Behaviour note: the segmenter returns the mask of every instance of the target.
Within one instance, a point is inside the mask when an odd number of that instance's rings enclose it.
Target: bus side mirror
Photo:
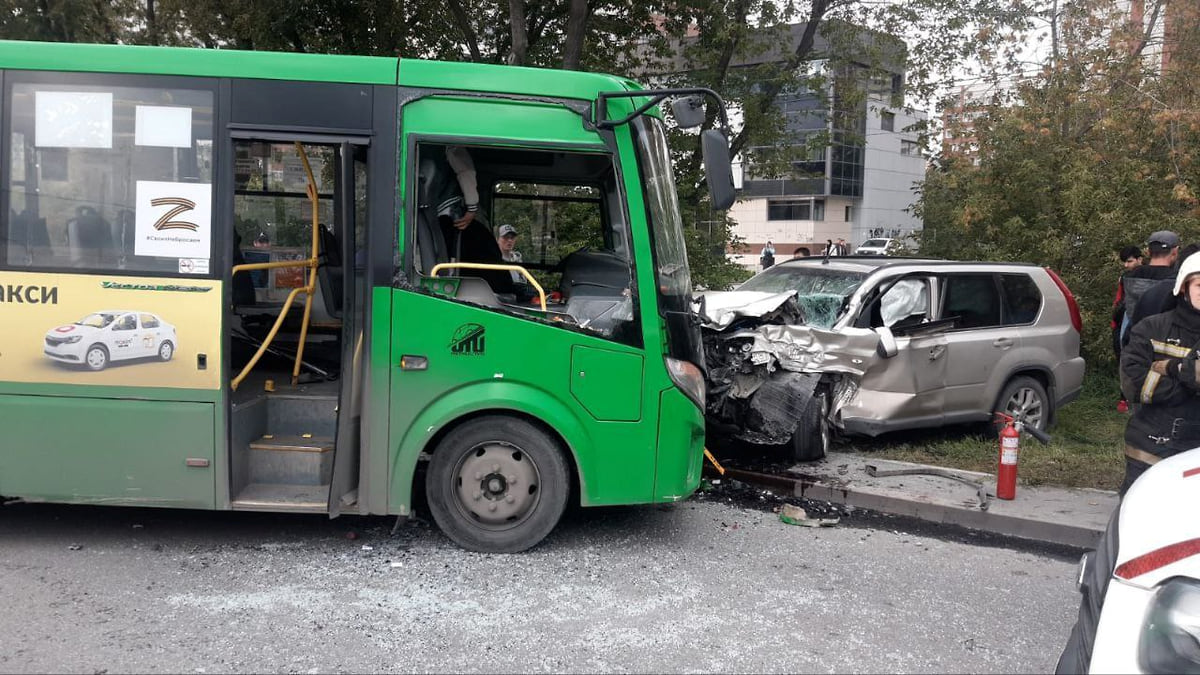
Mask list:
[[[702,125],[705,120],[705,110],[703,97],[698,96],[678,97],[672,101],[672,112],[678,126],[683,129],[694,128]]]
[[[735,194],[730,153],[727,139],[721,131],[714,129],[702,131],[701,139],[704,168],[713,208],[720,210],[728,209],[735,202]]]

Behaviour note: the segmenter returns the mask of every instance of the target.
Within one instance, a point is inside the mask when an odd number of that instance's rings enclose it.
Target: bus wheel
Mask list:
[[[90,370],[97,371],[103,370],[108,365],[109,355],[107,350],[103,345],[98,344],[90,346],[85,355],[85,363]]]
[[[173,356],[174,350],[173,344],[169,341],[165,340],[160,344],[158,351],[158,355],[161,361],[165,362],[170,361]]]
[[[489,416],[471,420],[452,430],[435,448],[426,477],[427,496],[431,512],[440,529],[458,545],[470,550],[491,553],[515,553],[534,547],[555,527],[565,509],[569,488],[568,466],[557,443],[544,432],[524,420],[502,416]]]

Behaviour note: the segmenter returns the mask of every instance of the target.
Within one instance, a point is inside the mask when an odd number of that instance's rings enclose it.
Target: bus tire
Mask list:
[[[438,444],[433,453],[426,476],[427,501],[434,519],[443,533],[465,549],[488,553],[514,553],[526,550],[541,542],[557,524],[565,508],[570,489],[569,468],[559,444],[545,432],[529,422],[513,417],[492,415],[473,419],[451,430]]]
[[[85,353],[84,362],[87,368],[93,371],[103,371],[107,366],[110,358],[107,348],[98,343],[90,346]]]

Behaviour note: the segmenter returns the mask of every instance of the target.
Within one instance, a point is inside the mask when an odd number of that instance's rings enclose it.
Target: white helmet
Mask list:
[[[1189,276],[1196,274],[1200,274],[1200,251],[1189,256],[1181,265],[1175,281],[1173,295],[1179,295],[1183,289],[1186,281]]]

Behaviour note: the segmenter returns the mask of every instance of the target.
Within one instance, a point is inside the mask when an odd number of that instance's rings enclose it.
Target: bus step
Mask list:
[[[317,486],[330,483],[334,444],[329,437],[306,437],[302,435],[265,435],[259,439],[250,443],[249,472],[251,483]]]
[[[326,512],[330,484],[318,485],[298,485],[253,483],[243,488],[231,505],[233,509],[280,511]]]

